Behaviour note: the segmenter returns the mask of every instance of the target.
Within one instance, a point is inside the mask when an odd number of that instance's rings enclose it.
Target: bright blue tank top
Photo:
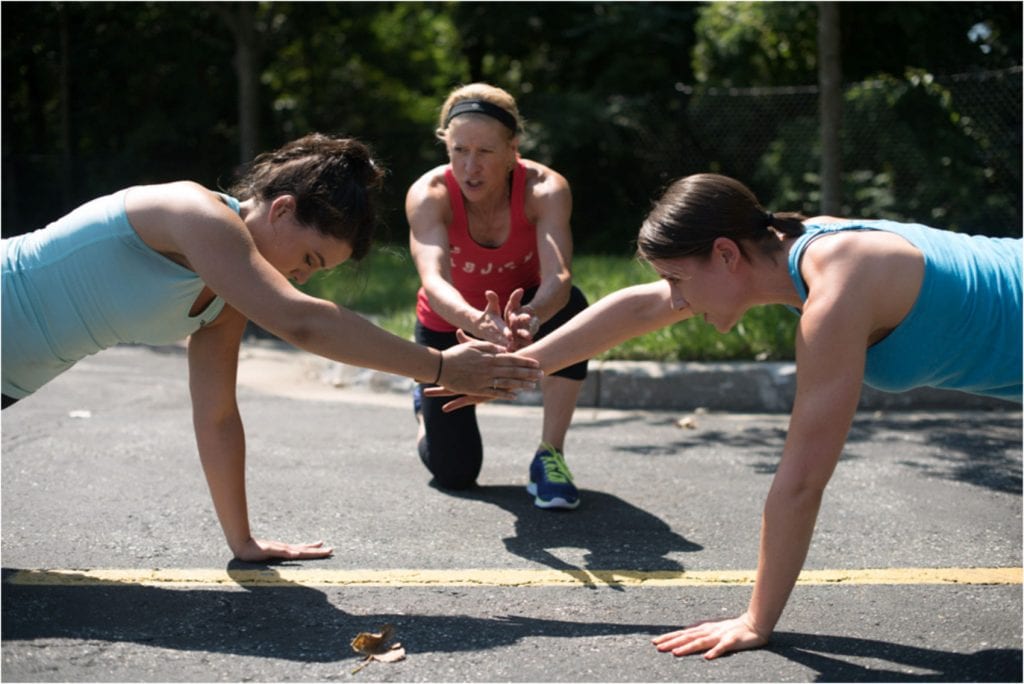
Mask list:
[[[1022,260],[1022,240],[966,235],[920,225],[881,221],[847,221],[819,225],[806,223],[807,232],[797,239],[789,255],[789,272],[802,300],[806,301],[807,289],[798,265],[809,242],[825,234],[850,230],[880,230],[900,235],[923,253],[926,266],[919,296],[908,315],[887,337],[867,349],[866,384],[885,391],[898,392],[925,385],[1022,402]]]
[[[218,296],[196,317],[188,314],[205,285],[196,273],[168,259],[145,244],[128,221],[124,202],[127,189],[116,193],[90,201],[45,228],[2,241],[2,393],[18,399],[28,395],[88,355],[120,343],[165,344],[181,340],[215,319],[223,309],[224,302]],[[240,205],[236,199],[222,195],[225,202],[237,213]]]

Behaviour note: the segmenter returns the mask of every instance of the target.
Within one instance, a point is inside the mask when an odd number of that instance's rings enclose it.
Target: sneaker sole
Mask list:
[[[550,500],[546,501],[538,497],[536,484],[531,482],[527,485],[526,489],[530,495],[534,496],[534,506],[543,509],[559,509],[572,510],[577,508],[580,502],[579,499],[570,502],[565,499],[560,497],[556,497]]]

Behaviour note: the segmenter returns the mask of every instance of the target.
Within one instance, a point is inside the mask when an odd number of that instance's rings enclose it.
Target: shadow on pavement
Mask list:
[[[1021,681],[1022,667],[1022,651],[1018,649],[994,649],[965,654],[860,638],[787,632],[776,632],[769,650],[781,656],[798,663],[818,673],[817,681],[882,682],[922,681],[987,682],[1010,682]],[[870,667],[841,660],[841,656],[870,658],[874,661]],[[908,673],[907,668],[927,671],[927,673]]]
[[[680,535],[661,519],[613,495],[591,490],[580,490],[581,506],[573,511],[538,511],[521,486],[500,485],[496,486],[478,486],[468,490],[456,491],[438,490],[450,496],[477,501],[497,506],[515,516],[515,535],[503,540],[508,551],[526,560],[564,571],[630,569],[634,571],[684,570],[679,562],[666,556],[674,552],[696,552],[704,548]],[[551,549],[577,549],[583,552],[582,568],[552,554]]]
[[[68,639],[127,642],[180,651],[218,653],[316,663],[327,663],[358,659],[349,642],[361,631],[376,631],[381,625],[390,624],[408,653],[451,653],[493,649],[535,636],[571,638],[612,635],[653,635],[669,631],[673,626],[595,622],[578,622],[514,616],[421,615],[401,613],[354,614],[334,605],[324,591],[292,583],[238,586],[225,590],[214,588],[164,588],[136,584],[22,585],[7,583],[16,570],[4,568],[2,626],[4,644],[19,640]],[[271,570],[274,566],[232,563],[227,570]]]
[[[1020,494],[1022,490],[1022,466],[1020,451],[1022,425],[1019,413],[972,412],[948,416],[928,418],[915,414],[884,414],[880,417],[860,413],[851,427],[841,461],[861,460],[856,448],[862,443],[891,444],[894,456],[905,451],[905,437],[909,434],[918,435],[930,453],[925,458],[900,460],[901,464],[918,470],[930,477],[962,482],[1001,493]],[[786,438],[786,430],[778,427],[748,426],[737,430],[699,429],[687,434],[686,438],[655,444],[640,444],[617,448],[630,453],[655,457],[678,456],[695,447],[716,447],[735,450],[751,459],[751,467],[756,473],[770,475],[775,472]]]

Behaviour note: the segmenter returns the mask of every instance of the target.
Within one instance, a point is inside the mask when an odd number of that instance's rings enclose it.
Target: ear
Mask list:
[[[519,145],[519,136],[517,134],[508,140],[508,147],[512,160],[510,168],[514,168],[515,164],[518,162],[519,156],[518,143]]]
[[[296,206],[296,201],[294,196],[285,194],[278,196],[272,201],[270,209],[270,216],[273,221],[295,212]]]
[[[742,257],[742,252],[736,242],[730,238],[720,237],[715,239],[712,249],[712,257],[722,263],[730,272],[734,272],[739,265]]]

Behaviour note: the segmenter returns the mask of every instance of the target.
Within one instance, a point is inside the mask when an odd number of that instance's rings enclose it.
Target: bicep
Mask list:
[[[410,252],[421,278],[425,281],[434,276],[439,276],[447,278],[449,258],[448,228],[444,214],[444,204],[448,200],[437,191],[431,192],[418,188],[417,184],[410,189],[406,201],[406,214],[410,229]]]
[[[567,183],[560,186],[537,199],[537,231],[538,253],[543,277],[562,275],[568,276],[573,254],[573,243],[570,224],[572,205],[571,195]]]
[[[850,296],[827,302],[808,300],[798,328],[796,342],[797,382],[792,414],[782,461],[776,479],[822,488],[827,484],[844,446],[850,427],[855,416],[863,383],[869,325]]]

